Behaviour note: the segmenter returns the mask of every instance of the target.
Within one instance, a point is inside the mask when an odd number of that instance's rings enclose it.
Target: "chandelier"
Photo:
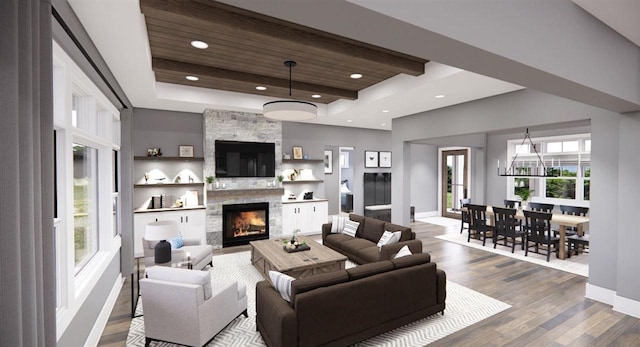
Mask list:
[[[296,100],[278,100],[276,101],[268,102],[263,105],[263,115],[268,118],[276,120],[287,121],[296,121],[307,120],[315,118],[317,114],[317,107],[315,104],[308,102]],[[291,70],[298,64],[294,61],[287,60],[283,64],[289,68],[289,96],[291,96],[292,83]]]
[[[516,154],[511,162],[510,166],[505,166],[502,173],[500,171],[500,159],[497,163],[497,172],[499,176],[506,176],[511,177],[515,176],[520,177],[557,177],[558,173],[554,170],[548,170],[544,162],[532,141],[527,127],[521,146],[524,145],[527,139],[536,156],[537,160],[535,162],[535,167],[533,161],[517,161],[519,153],[517,150]],[[504,162],[507,164],[508,160]]]

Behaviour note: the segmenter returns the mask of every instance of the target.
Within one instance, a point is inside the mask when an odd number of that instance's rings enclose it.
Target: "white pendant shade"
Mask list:
[[[315,104],[303,101],[291,100],[280,100],[278,101],[268,102],[263,105],[263,115],[268,118],[276,120],[287,121],[294,121],[309,120],[315,118],[317,115],[317,107]]]

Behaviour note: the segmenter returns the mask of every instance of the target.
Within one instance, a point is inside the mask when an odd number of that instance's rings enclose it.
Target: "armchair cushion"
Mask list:
[[[204,300],[207,300],[212,297],[212,289],[210,273],[207,271],[184,271],[184,269],[160,266],[154,266],[147,269],[146,272],[147,278],[171,282],[191,284],[201,285],[203,288],[204,296]]]

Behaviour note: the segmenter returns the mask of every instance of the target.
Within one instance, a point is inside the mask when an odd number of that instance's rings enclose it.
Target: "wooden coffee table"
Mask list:
[[[250,242],[251,248],[251,263],[261,272],[265,279],[269,280],[269,271],[276,271],[284,273],[295,278],[303,278],[318,274],[345,269],[345,263],[347,259],[345,256],[331,249],[303,236],[298,237],[299,242],[305,241],[310,246],[310,250],[291,253],[286,252],[283,248],[283,238],[255,241]]]

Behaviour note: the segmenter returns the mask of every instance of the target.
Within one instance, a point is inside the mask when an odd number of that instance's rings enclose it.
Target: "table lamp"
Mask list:
[[[148,223],[146,226],[145,235],[145,239],[151,241],[159,241],[155,247],[155,263],[157,264],[169,262],[171,261],[171,245],[166,240],[179,236],[179,228],[176,221],[158,221],[156,222]]]

